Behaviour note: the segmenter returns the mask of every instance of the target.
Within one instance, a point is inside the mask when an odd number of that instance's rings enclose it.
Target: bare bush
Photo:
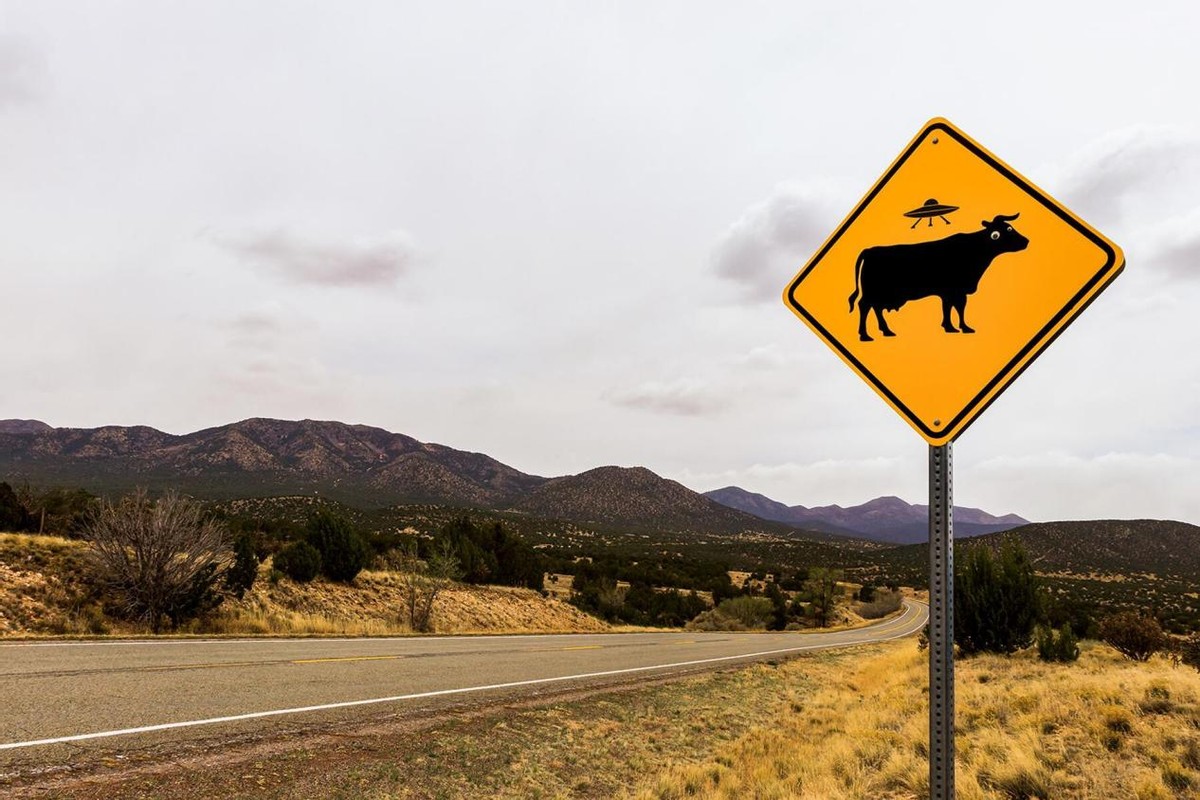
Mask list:
[[[463,577],[464,572],[451,544],[443,540],[425,560],[419,559],[416,543],[412,542],[396,551],[389,560],[400,573],[404,611],[409,625],[414,631],[427,632],[432,629],[432,610],[438,595],[456,581]]]
[[[882,618],[899,610],[902,606],[902,596],[897,592],[891,592],[883,590],[877,590],[873,595],[873,599],[869,602],[864,602],[855,606],[854,611],[863,618],[870,620]]]
[[[1200,670],[1200,633],[1196,633],[1179,643],[1180,659],[1182,663]]]
[[[1100,623],[1100,634],[1101,640],[1113,647],[1127,657],[1135,661],[1144,662],[1149,660],[1151,656],[1165,648],[1169,641],[1156,618],[1133,611],[1124,611],[1105,617]]]
[[[155,633],[161,632],[165,618],[173,627],[216,606],[221,600],[214,587],[230,564],[231,554],[224,525],[206,517],[198,503],[171,492],[156,500],[150,498],[144,489],[140,489],[118,501],[102,501],[84,528],[85,536],[91,544],[91,556],[99,582],[119,596],[126,617],[146,621]]]

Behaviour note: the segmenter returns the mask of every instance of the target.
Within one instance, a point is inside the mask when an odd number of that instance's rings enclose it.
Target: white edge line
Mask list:
[[[812,650],[816,650],[887,641],[913,634],[919,629],[915,628],[881,638],[854,642],[833,642],[705,659],[605,671],[427,692],[256,712],[197,720],[168,723],[52,738],[0,744],[0,751],[105,738],[181,728],[319,711],[503,689],[675,668]],[[903,622],[906,615],[896,618],[895,622]],[[909,611],[915,610],[915,605],[908,605]]]
[[[0,650],[12,648],[85,647],[145,646],[206,645],[232,645],[274,643],[312,643],[412,642],[529,639],[545,639],[560,638],[575,639],[583,637],[671,635],[672,631],[653,631],[625,633],[598,631],[597,632],[504,634],[464,634],[449,636],[442,636],[332,637],[311,636],[289,637],[266,636],[257,638],[233,639],[141,639],[66,641],[28,641],[0,642]],[[884,620],[853,630],[869,630],[896,620]]]

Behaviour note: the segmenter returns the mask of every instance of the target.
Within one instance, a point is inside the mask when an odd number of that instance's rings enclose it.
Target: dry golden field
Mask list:
[[[1200,673],[1157,657],[1148,664],[1134,664],[1104,645],[1086,642],[1077,664],[1043,664],[1031,652],[1008,658],[989,656],[960,660],[957,671],[958,793],[960,800],[999,800],[1093,798],[1141,800],[1200,797]],[[788,691],[789,678],[815,680],[821,687],[809,695],[796,694],[773,718],[701,762],[673,766],[644,781],[631,795],[639,800],[683,798],[796,798],[800,800],[895,800],[927,797],[927,660],[912,641],[888,646],[839,672],[834,661],[794,661],[781,670],[780,690]]]

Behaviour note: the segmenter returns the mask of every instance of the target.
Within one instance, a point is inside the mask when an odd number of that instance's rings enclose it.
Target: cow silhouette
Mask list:
[[[1002,254],[1024,250],[1030,241],[1008,224],[1020,215],[997,215],[992,221],[982,221],[983,229],[974,232],[953,234],[936,241],[868,247],[861,252],[855,265],[855,288],[849,299],[851,314],[858,299],[860,341],[874,341],[867,331],[867,314],[873,310],[882,336],[894,336],[884,317],[884,312],[898,310],[907,302],[933,296],[940,297],[942,304],[942,327],[948,333],[975,333],[965,320],[965,309],[968,296],[976,292],[981,278],[996,257]],[[959,326],[955,327],[951,320],[951,308],[957,311]]]

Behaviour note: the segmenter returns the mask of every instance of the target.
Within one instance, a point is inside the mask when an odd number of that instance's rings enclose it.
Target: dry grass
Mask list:
[[[301,585],[284,578],[273,584],[268,580],[265,565],[257,582],[241,601],[228,599],[214,614],[190,627],[196,633],[307,635],[373,635],[410,633],[410,629],[400,615],[403,607],[400,576],[390,571],[363,571],[351,586],[320,580]],[[434,605],[433,624],[435,633],[494,633],[603,631],[610,629],[606,624],[555,598],[546,598],[534,590],[490,586],[455,586],[441,594]]]
[[[1157,659],[1144,666],[1127,661],[1105,646],[1088,644],[1077,665],[1047,665],[1026,653],[1013,658],[977,657],[958,664],[958,797],[962,800],[1020,800],[1028,798],[1200,798],[1200,674]],[[749,733],[711,759],[700,763],[675,766],[645,781],[633,795],[641,800],[693,797],[714,798],[905,799],[927,797],[926,655],[909,642],[888,646],[844,673],[813,676],[812,662],[796,661],[783,668],[781,686],[787,686],[789,672],[820,680],[824,687],[810,698],[782,710],[771,723]]]

